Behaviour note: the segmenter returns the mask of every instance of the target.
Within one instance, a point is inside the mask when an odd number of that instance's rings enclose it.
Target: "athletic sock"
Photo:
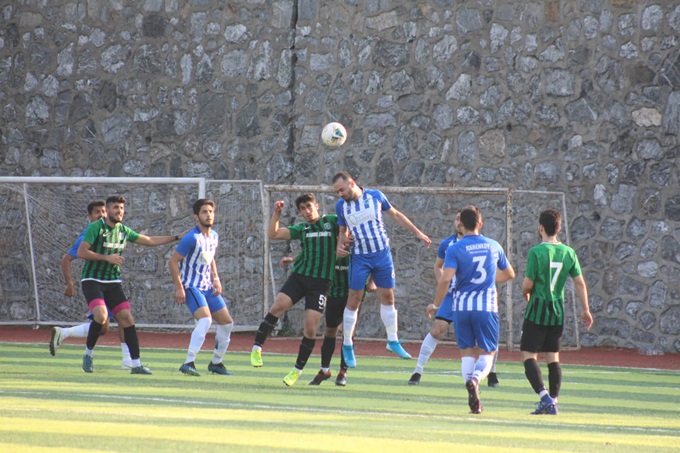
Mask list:
[[[473,374],[475,366],[475,358],[470,356],[462,356],[461,359],[461,374],[464,382],[468,382],[471,378]]]
[[[129,348],[125,342],[121,342],[122,358],[123,362],[127,362],[131,361],[131,357]]]
[[[70,337],[81,338],[86,338],[88,335],[91,322],[87,322],[76,326],[61,329],[62,340]]]
[[[353,336],[355,327],[357,322],[357,318],[358,310],[351,310],[346,307],[343,313],[343,345],[353,345]]]
[[[380,305],[380,314],[386,330],[387,336],[388,341],[398,341],[397,331],[398,329],[398,313],[394,305]]]
[[[498,358],[499,354],[499,350],[498,349],[495,351],[493,363],[490,372],[496,373],[496,365]]]
[[[139,363],[140,355],[140,351],[139,342],[136,330],[135,325],[123,328],[125,341],[130,351],[130,355],[132,360],[133,366],[135,363]],[[140,366],[139,364],[135,366]]]
[[[255,336],[254,345],[260,347],[264,344],[267,338],[271,333],[275,327],[278,321],[278,317],[275,316],[270,313],[269,312],[261,323]]]
[[[89,326],[89,329],[86,342],[86,347],[91,350],[93,350],[96,344],[102,329],[102,324],[95,321],[92,321]]]
[[[531,358],[524,361],[525,375],[530,383],[536,394],[540,394],[543,389],[544,392],[545,387],[540,368],[536,360]]]
[[[192,332],[185,363],[191,363],[195,361],[196,356],[200,350],[205,340],[205,338],[212,322],[212,318],[208,317],[205,317],[197,320],[196,325]]]
[[[299,370],[303,370],[313,350],[315,343],[315,338],[311,339],[303,336],[300,346],[295,366],[295,368]]]
[[[561,367],[559,362],[553,362],[548,364],[549,378],[549,390],[550,395],[553,399],[557,399],[559,396],[561,386],[562,376]]]
[[[482,382],[487,376],[493,364],[493,356],[490,354],[480,354],[475,364],[474,372],[472,377],[476,379],[478,382]]]
[[[335,350],[336,344],[336,337],[328,337],[324,336],[323,341],[321,348],[321,368],[330,368],[330,364]]]
[[[418,358],[416,367],[414,373],[422,374],[424,367],[439,343],[439,340],[432,336],[431,333],[428,333],[422,342]]]
[[[345,361],[344,354],[341,347],[341,359],[340,370],[347,371],[348,369],[348,367]]]
[[[212,363],[216,364],[221,363],[230,343],[230,338],[234,325],[233,322],[225,325],[218,325],[216,333],[216,340],[215,347],[213,353]]]

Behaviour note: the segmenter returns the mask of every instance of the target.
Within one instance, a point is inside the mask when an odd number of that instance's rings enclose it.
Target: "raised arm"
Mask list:
[[[270,219],[268,230],[268,237],[272,240],[290,240],[291,237],[289,229],[285,227],[281,228],[279,224],[280,218],[285,202],[283,201],[276,201],[274,204],[274,210]]]
[[[411,232],[429,248],[431,241],[428,236],[421,231],[403,214],[392,206],[389,210],[385,211],[395,222],[403,228]]]

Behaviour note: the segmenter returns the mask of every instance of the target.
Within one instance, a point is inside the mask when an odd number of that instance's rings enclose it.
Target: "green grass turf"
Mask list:
[[[202,377],[187,377],[177,371],[186,353],[180,350],[143,349],[143,361],[153,370],[153,376],[136,376],[120,369],[120,351],[116,348],[97,348],[93,375],[81,371],[82,346],[63,346],[56,357],[50,356],[46,345],[1,344],[0,349],[0,451],[117,451],[150,453],[160,451],[208,451],[217,448],[233,451],[341,451],[400,452],[441,451],[452,446],[480,451],[598,451],[627,452],[679,451],[680,445],[680,372],[607,367],[563,366],[563,382],[558,416],[529,416],[538,400],[525,378],[522,365],[517,363],[499,363],[500,389],[482,388],[483,415],[468,415],[467,394],[459,376],[459,360],[431,360],[419,386],[406,385],[416,360],[358,357],[358,369],[350,370],[347,388],[336,387],[332,379],[317,387],[306,385],[318,370],[319,356],[311,356],[307,369],[296,385],[288,389],[281,381],[295,362],[294,356],[263,354],[264,368],[252,369],[247,353],[228,353],[225,363],[235,376],[210,375],[206,369],[211,353],[203,351],[196,362]],[[339,361],[334,359],[334,375]]]

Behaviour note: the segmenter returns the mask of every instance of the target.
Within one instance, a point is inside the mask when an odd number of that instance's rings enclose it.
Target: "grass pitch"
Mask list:
[[[317,387],[307,385],[318,370],[319,356],[311,356],[307,369],[295,386],[288,388],[281,381],[294,364],[295,356],[263,354],[264,368],[250,368],[248,353],[227,353],[225,363],[234,376],[218,376],[206,372],[211,353],[201,352],[196,363],[202,377],[188,377],[177,371],[186,354],[181,350],[143,349],[143,361],[153,370],[153,376],[136,376],[120,369],[120,351],[116,348],[97,347],[94,374],[81,371],[82,346],[63,345],[55,358],[50,356],[46,345],[0,343],[0,451],[119,451],[123,452],[208,451],[226,447],[230,451],[419,452],[469,448],[475,451],[528,451],[635,452],[678,451],[680,447],[680,372],[564,365],[558,416],[529,416],[538,400],[525,378],[521,363],[498,363],[500,389],[482,388],[483,415],[468,415],[467,395],[459,374],[459,360],[431,360],[419,386],[406,385],[416,360],[358,357],[358,369],[350,370],[347,387],[335,387],[334,377]],[[339,360],[333,362],[334,376]]]

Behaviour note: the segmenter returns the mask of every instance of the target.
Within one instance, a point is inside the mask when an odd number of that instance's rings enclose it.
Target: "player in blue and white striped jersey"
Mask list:
[[[218,234],[213,229],[215,203],[208,199],[198,199],[193,206],[193,211],[197,226],[184,235],[170,259],[168,264],[176,290],[175,300],[177,304],[185,304],[196,320],[196,325],[192,333],[186,360],[179,370],[185,374],[193,376],[201,376],[196,369],[194,361],[204,342],[213,319],[218,323],[213,358],[207,369],[214,374],[230,375],[221,361],[228,347],[233,326],[233,322],[226,303],[221,295],[222,288],[217,269],[215,257],[219,242]]]
[[[406,359],[412,358],[403,348],[398,339],[397,330],[397,312],[394,303],[395,272],[383,219],[383,213],[387,214],[402,227],[411,232],[429,248],[432,241],[423,233],[403,214],[391,205],[383,193],[377,190],[360,187],[348,172],[343,171],[333,177],[333,189],[341,199],[336,204],[336,211],[340,232],[337,244],[337,254],[342,257],[347,254],[346,248],[351,245],[351,262],[349,272],[350,281],[349,286],[350,290],[343,318],[343,353],[348,367],[355,367],[356,363],[352,338],[357,320],[357,311],[360,306],[365,285],[369,275],[373,278],[381,304],[381,318],[385,326],[388,338],[387,349]]]
[[[443,273],[438,283],[433,307],[439,308],[448,290],[452,279],[456,278],[456,289],[453,302],[453,319],[457,343],[461,351],[461,371],[468,393],[468,402],[472,413],[481,413],[482,407],[478,393],[478,385],[488,374],[493,364],[495,351],[497,350],[499,334],[499,323],[496,284],[511,280],[516,275],[499,243],[480,234],[483,223],[481,213],[475,206],[468,206],[462,210],[460,215],[464,236],[446,250]],[[475,345],[482,351],[475,362]]]

